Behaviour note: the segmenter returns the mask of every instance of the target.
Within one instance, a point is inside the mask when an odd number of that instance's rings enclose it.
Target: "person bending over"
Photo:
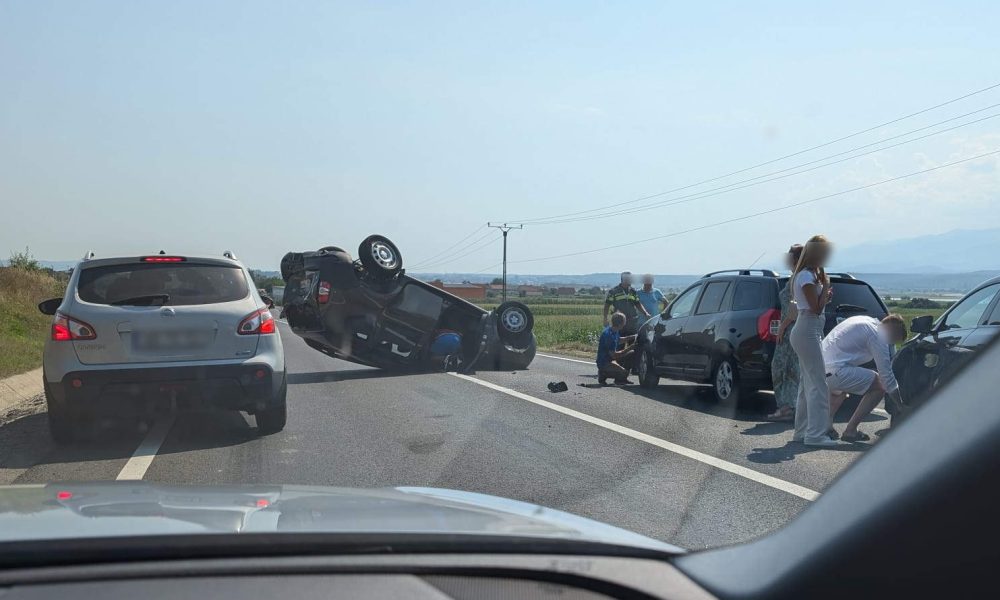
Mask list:
[[[864,441],[871,438],[858,430],[858,425],[877,405],[886,394],[898,406],[901,401],[898,384],[891,369],[891,348],[906,339],[907,332],[903,318],[896,314],[890,314],[881,320],[868,316],[853,316],[839,323],[823,340],[822,349],[830,395],[831,417],[836,413],[848,394],[863,395],[857,408],[851,417],[840,439],[846,441]],[[873,361],[878,371],[859,366]]]
[[[634,351],[635,335],[621,337],[621,332],[627,321],[626,316],[620,312],[616,312],[611,315],[609,326],[605,327],[600,337],[597,355],[598,380],[601,385],[606,384],[607,378],[613,378],[616,384],[626,384],[630,383],[627,378],[630,371],[631,361]]]

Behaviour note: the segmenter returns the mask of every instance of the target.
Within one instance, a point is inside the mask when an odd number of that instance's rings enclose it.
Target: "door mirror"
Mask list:
[[[45,300],[38,304],[38,308],[40,312],[46,315],[55,315],[63,300],[62,298],[51,298],[46,300]]]
[[[933,330],[933,317],[929,315],[912,318],[910,330],[914,333],[919,334],[930,334]]]

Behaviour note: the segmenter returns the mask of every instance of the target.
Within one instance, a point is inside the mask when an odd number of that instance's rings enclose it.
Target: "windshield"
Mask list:
[[[1000,331],[1000,75],[987,67],[1000,50],[1000,3],[979,3],[973,12],[930,0],[818,3],[396,2],[11,2],[0,4],[0,546],[19,539],[301,531],[461,532],[702,550],[758,539],[790,523],[962,373]]]
[[[188,263],[180,263],[171,266],[152,264],[127,264],[81,269],[77,292],[82,300],[89,303],[122,305],[137,304],[147,304],[154,299],[158,305],[194,305],[227,302],[244,298],[249,293],[246,278],[238,267],[217,266]]]

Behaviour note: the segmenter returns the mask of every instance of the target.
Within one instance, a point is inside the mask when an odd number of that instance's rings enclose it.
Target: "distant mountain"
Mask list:
[[[954,230],[947,233],[886,241],[872,242],[850,247],[836,249],[832,270],[874,273],[962,273],[1000,269],[1000,229],[982,229],[978,230]]]
[[[508,274],[508,285],[571,285],[585,287],[595,286],[608,287],[616,285],[620,280],[620,273],[597,273],[574,275],[546,275],[524,274]],[[464,281],[475,283],[489,283],[496,275],[488,275],[468,273],[421,273],[407,272],[411,276],[426,281],[437,279],[449,282]],[[666,275],[654,275],[657,287],[664,289],[686,287],[701,275]]]

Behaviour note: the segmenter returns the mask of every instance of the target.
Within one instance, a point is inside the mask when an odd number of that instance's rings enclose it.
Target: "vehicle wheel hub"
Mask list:
[[[647,375],[649,366],[648,363],[649,358],[647,354],[643,353],[640,358],[639,365],[639,374],[640,380],[645,380]]]
[[[519,309],[515,307],[505,309],[501,315],[501,322],[505,329],[513,333],[519,333],[525,329],[527,322],[526,315]]]
[[[376,263],[382,267],[389,270],[397,268],[398,260],[395,253],[392,248],[382,242],[376,242],[372,244],[371,250],[372,256]]]
[[[728,398],[732,392],[733,386],[733,371],[730,364],[728,361],[721,363],[718,369],[716,379],[716,388],[720,397],[723,398]]]

